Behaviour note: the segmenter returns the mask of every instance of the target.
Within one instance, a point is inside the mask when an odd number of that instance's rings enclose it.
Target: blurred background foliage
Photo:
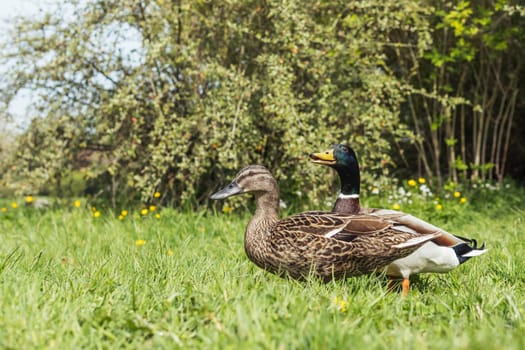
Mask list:
[[[240,168],[255,162],[269,166],[278,180],[285,200],[309,199],[315,204],[337,186],[333,172],[309,163],[307,154],[340,142],[349,143],[358,152],[365,188],[380,187],[400,178],[423,177],[440,186],[448,181],[465,184],[490,180],[501,182],[509,176],[522,181],[525,173],[525,100],[524,95],[525,7],[516,0],[479,1],[385,0],[343,1],[268,0],[190,1],[145,0],[93,1],[63,0],[56,9],[49,9],[37,17],[17,19],[13,24],[9,40],[1,50],[0,64],[9,67],[0,81],[1,119],[8,120],[7,107],[18,94],[29,89],[36,98],[30,110],[31,123],[20,135],[1,129],[0,186],[4,192],[18,195],[41,194],[64,196],[87,194],[113,204],[132,201],[148,202],[156,191],[161,193],[163,203],[191,206],[205,204],[210,193],[226,183]]]

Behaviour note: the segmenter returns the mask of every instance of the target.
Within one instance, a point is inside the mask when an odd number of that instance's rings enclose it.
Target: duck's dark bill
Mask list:
[[[229,185],[210,196],[211,199],[216,200],[227,198],[234,195],[242,193],[242,189],[238,186],[236,182],[233,182],[229,184]]]
[[[331,149],[324,152],[316,153],[311,153],[309,156],[311,161],[314,163],[322,164],[331,165],[335,164],[336,162],[334,155],[333,149]]]

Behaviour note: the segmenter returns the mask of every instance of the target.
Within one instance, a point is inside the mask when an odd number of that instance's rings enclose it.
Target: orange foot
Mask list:
[[[408,294],[410,286],[410,280],[408,278],[404,278],[402,282],[402,297],[406,297]]]

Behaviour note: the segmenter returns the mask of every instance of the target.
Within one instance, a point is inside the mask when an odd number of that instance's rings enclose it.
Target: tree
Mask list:
[[[442,179],[450,159],[469,162],[471,139],[458,137],[461,107],[474,109],[481,102],[475,99],[474,79],[481,66],[470,70],[460,85],[453,82],[464,72],[448,62],[441,65],[440,75],[433,75],[438,63],[434,57],[452,57],[455,63],[468,67],[482,58],[488,62],[490,55],[467,57],[471,49],[480,52],[480,44],[489,42],[468,31],[447,36],[447,47],[431,46],[443,32],[450,31],[454,11],[462,14],[460,6],[445,7],[435,16],[427,1],[335,1],[307,2],[295,0],[242,1],[234,0],[229,2],[140,0],[78,2],[65,0],[60,4],[61,12],[50,12],[37,19],[20,19],[12,33],[12,42],[2,59],[10,68],[0,87],[2,101],[7,104],[20,89],[30,89],[40,96],[33,110],[38,119],[20,140],[10,178],[26,179],[37,164],[48,177],[33,177],[35,188],[51,181],[57,187],[67,172],[81,172],[100,193],[116,202],[124,198],[147,201],[156,190],[177,204],[203,203],[215,188],[244,165],[261,162],[271,168],[281,183],[285,198],[307,192],[312,200],[330,185],[326,170],[309,165],[304,157],[310,152],[337,142],[350,142],[359,152],[365,182],[378,181],[390,173],[392,144],[406,150],[403,140],[412,140],[427,175]],[[515,15],[500,9],[507,29],[516,28]],[[467,22],[479,27],[477,20],[496,16],[476,12],[467,16]],[[495,146],[494,157],[501,160],[505,142]],[[502,130],[508,130],[508,117],[501,117]],[[33,152],[28,152],[29,140],[38,140]],[[499,78],[508,73],[502,60]],[[450,47],[459,49],[460,57],[453,54]],[[448,92],[451,85],[459,88],[453,94]],[[465,135],[472,126],[465,121]],[[466,151],[455,149],[464,142]],[[497,55],[509,52],[490,49]],[[510,89],[508,102],[515,98]],[[521,49],[511,45],[513,54]],[[436,22],[442,28],[433,31]]]
[[[196,1],[92,1],[83,6],[74,1],[63,1],[72,14],[68,21],[49,13],[38,20],[20,20],[13,34],[13,50],[6,58],[16,60],[7,84],[2,90],[7,101],[17,89],[29,88],[41,93],[37,111],[45,124],[64,119],[72,126],[69,133],[58,134],[49,129],[30,128],[27,133],[41,132],[59,143],[40,143],[56,154],[69,154],[54,161],[46,159],[45,166],[63,169],[69,165],[59,162],[87,150],[98,153],[99,162],[90,165],[85,175],[111,183],[111,196],[132,196],[138,192],[144,201],[157,189],[179,202],[193,198],[202,202],[224,176],[249,163],[262,163],[270,166],[285,185],[285,195],[326,182],[318,177],[321,170],[306,163],[304,157],[309,151],[335,142],[350,141],[360,150],[362,163],[369,172],[381,169],[389,162],[389,139],[405,135],[405,130],[398,127],[397,110],[401,96],[397,80],[386,72],[381,42],[389,31],[402,31],[408,20],[410,33],[418,30],[410,16],[418,16],[419,7],[407,16],[400,5],[390,8],[372,0],[367,6],[335,2],[312,3],[307,6],[301,1],[233,1],[221,4]],[[376,29],[373,24],[386,14],[390,24]],[[375,7],[379,9],[367,15],[363,26],[358,25],[360,15]],[[126,39],[138,44],[134,50],[127,50],[121,41]],[[29,160],[20,168],[32,167]]]
[[[436,24],[436,29],[432,32],[433,46],[421,55],[414,49],[406,51],[397,50],[394,56],[400,67],[400,77],[407,82],[407,105],[405,121],[411,125],[417,137],[414,144],[423,173],[430,177],[436,177],[440,185],[446,177],[456,182],[460,179],[483,180],[495,178],[502,182],[504,175],[520,88],[520,78],[523,74],[523,64],[520,58],[524,52],[523,42],[525,38],[524,21],[525,8],[513,4],[512,0],[478,2],[462,1],[451,3],[435,2],[436,14],[429,19]]]

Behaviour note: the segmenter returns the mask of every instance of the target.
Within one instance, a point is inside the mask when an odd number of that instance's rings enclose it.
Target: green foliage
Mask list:
[[[146,201],[159,189],[166,199],[180,205],[193,199],[201,204],[223,179],[249,163],[261,163],[270,167],[283,185],[284,196],[292,199],[299,190],[315,200],[317,191],[329,185],[319,175],[324,171],[305,163],[305,156],[311,151],[338,142],[351,142],[358,151],[367,179],[387,171],[391,141],[409,135],[408,129],[399,124],[398,109],[403,97],[398,80],[390,74],[385,62],[384,46],[397,45],[389,39],[389,32],[416,33],[420,31],[418,17],[424,10],[408,1],[385,6],[379,1],[356,3],[322,2],[306,6],[300,1],[271,1],[266,3],[238,1],[216,4],[199,2],[125,1],[114,7],[108,2],[91,2],[82,7],[74,1],[64,1],[76,10],[67,21],[51,14],[34,21],[19,20],[9,57],[17,58],[5,91],[13,86],[36,89],[40,96],[37,112],[48,125],[44,128],[35,123],[19,141],[17,154],[11,160],[17,169],[2,179],[5,185],[16,186],[18,193],[37,192],[45,184],[60,185],[61,178],[70,170],[83,171],[87,180],[115,202],[132,197]],[[121,43],[132,38],[137,52],[125,48]],[[66,128],[69,132],[58,133],[56,127]],[[414,45],[423,46],[418,39]]]
[[[432,186],[424,177],[400,182],[395,181],[385,186],[371,185],[363,191],[366,196],[362,201],[366,207],[383,208],[390,208],[410,213],[419,217],[424,217],[432,221],[443,221],[452,220],[456,217],[461,217],[464,221],[474,220],[472,214],[476,212],[490,212],[491,216],[505,215],[507,211],[520,211],[523,203],[524,190],[512,182],[499,183],[495,181],[491,182],[478,182],[466,184],[462,182],[447,181],[442,187]]]
[[[89,193],[110,200],[112,205],[133,200],[149,201],[155,191],[163,192],[163,201],[179,205],[204,203],[215,188],[242,167],[255,162],[270,167],[282,185],[284,198],[291,200],[305,194],[317,205],[320,191],[327,190],[326,171],[305,162],[307,153],[337,142],[350,142],[359,154],[364,183],[388,180],[393,166],[405,162],[411,175],[417,172],[442,183],[444,170],[452,180],[458,181],[457,167],[451,166],[459,156],[468,167],[460,179],[484,176],[503,178],[513,116],[518,97],[521,47],[518,43],[525,33],[520,23],[522,8],[509,0],[477,5],[467,1],[452,3],[421,1],[298,1],[231,1],[218,3],[198,1],[91,1],[63,0],[58,11],[49,10],[37,18],[17,20],[0,61],[9,68],[0,84],[1,103],[7,106],[19,92],[29,88],[38,98],[31,113],[36,117],[16,144],[16,151],[2,165],[8,170],[0,176],[1,184],[18,194],[43,193],[73,194],[68,183],[72,173],[83,175]],[[480,88],[493,79],[502,85],[489,91],[494,97],[486,97]],[[402,157],[393,161],[396,146]],[[481,171],[488,162],[495,166]]]
[[[20,205],[14,210],[10,201],[0,202],[0,207],[8,207],[7,213],[0,213],[0,229],[4,237],[0,250],[0,348],[193,348],[333,349],[346,348],[350,342],[355,348],[394,349],[496,348],[521,349],[524,345],[524,260],[523,189],[511,187],[505,193],[490,188],[478,189],[479,198],[469,197],[468,206],[459,208],[444,204],[440,215],[421,210],[421,217],[454,233],[488,242],[489,253],[466,263],[447,275],[427,274],[414,278],[409,296],[403,300],[397,292],[387,293],[385,277],[370,275],[327,284],[314,280],[299,282],[288,280],[266,273],[249,262],[243,251],[242,234],[249,218],[246,213],[179,212],[160,208],[160,219],[150,214],[143,216],[128,206],[129,213],[122,221],[107,210],[96,218],[90,208],[75,208],[70,202],[59,208],[41,210]],[[419,188],[403,184],[408,192],[413,192],[413,209],[433,206],[432,199],[418,198]],[[458,184],[449,184],[446,191],[458,191]]]
[[[415,49],[407,50],[409,54],[397,51],[395,56],[402,68],[401,78],[408,83],[407,113],[404,119],[416,132],[414,147],[417,151],[417,163],[423,166],[425,176],[436,178],[441,185],[447,178],[457,181],[497,178],[502,183],[507,168],[506,163],[510,145],[520,132],[511,132],[513,125],[520,124],[521,116],[514,111],[521,106],[518,96],[523,89],[518,77],[523,74],[523,65],[520,59],[524,52],[521,43],[525,37],[523,6],[512,0],[495,1],[430,2],[435,5],[435,14],[429,20],[435,24],[436,30],[432,31],[432,42],[424,53],[418,57]],[[454,165],[458,156],[467,167],[460,169]]]

